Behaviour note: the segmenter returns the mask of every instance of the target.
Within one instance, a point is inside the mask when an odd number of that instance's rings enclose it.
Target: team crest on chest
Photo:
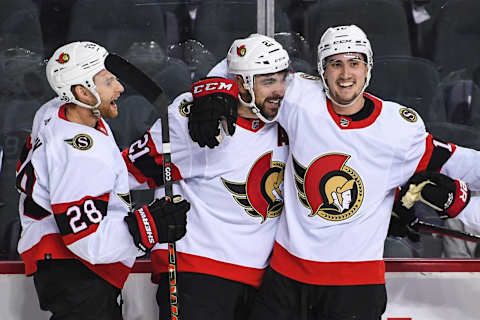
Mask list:
[[[261,218],[261,223],[265,222],[267,218],[274,218],[279,216],[283,207],[283,196],[281,188],[284,178],[284,174],[285,164],[277,161],[272,161],[272,152],[270,151],[259,158],[251,168],[246,181],[242,182],[233,182],[222,178],[222,181],[227,190],[230,192],[237,203],[244,208],[245,212],[251,216]]]
[[[295,174],[295,180],[300,202],[306,207],[310,209],[309,217],[317,215],[327,220],[334,221],[341,221],[349,218],[355,214],[361,206],[364,196],[364,187],[362,181],[357,173],[351,168],[345,165],[351,156],[343,154],[327,154],[317,158],[306,167],[302,166],[294,157],[293,159]]]
[[[78,134],[72,139],[68,139],[64,141],[71,145],[76,149],[84,151],[90,149],[93,145],[93,140],[89,135],[85,134]]]

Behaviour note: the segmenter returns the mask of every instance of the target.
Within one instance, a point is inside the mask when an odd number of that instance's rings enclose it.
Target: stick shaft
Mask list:
[[[440,226],[435,225],[421,220],[419,220],[413,225],[418,227],[421,230],[442,235],[460,239],[467,241],[476,242],[480,242],[480,236],[469,233],[464,232],[457,230],[450,229]]]
[[[163,165],[163,171],[165,194],[167,199],[173,200],[173,190],[172,186],[173,180],[171,158],[171,153],[168,116],[168,100],[162,88],[159,86],[143,72],[123,58],[115,54],[109,54],[104,62],[107,69],[132,87],[150,102],[160,114],[162,126],[162,143]],[[172,320],[179,320],[179,306],[177,284],[177,272],[176,243],[168,243],[168,254],[169,264],[168,268],[169,278],[171,317]],[[169,232],[173,231],[169,228]]]

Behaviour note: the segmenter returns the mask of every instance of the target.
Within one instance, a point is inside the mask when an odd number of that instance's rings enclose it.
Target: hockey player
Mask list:
[[[117,299],[140,249],[145,251],[158,242],[176,241],[185,234],[186,219],[189,203],[184,200],[168,202],[163,199],[156,200],[149,205],[133,211],[130,202],[127,169],[107,123],[100,117],[100,113],[108,117],[117,117],[116,101],[124,89],[115,76],[105,68],[104,62],[108,53],[102,46],[89,42],[74,42],[58,48],[46,65],[47,81],[60,98],[49,101],[35,117],[32,133],[17,167],[17,188],[20,193],[19,209],[22,229],[18,250],[25,264],[26,275],[32,275],[42,309],[52,312],[52,319],[123,319]],[[173,227],[175,232],[166,232]]]
[[[373,55],[369,41],[363,31],[355,25],[330,28],[322,36],[318,49],[318,69],[321,79],[303,74],[295,74],[288,86],[279,113],[278,121],[289,135],[290,151],[285,173],[284,207],[277,232],[272,257],[250,319],[349,319],[378,320],[384,312],[387,300],[385,286],[383,248],[397,186],[402,186],[415,172],[425,170],[444,173],[453,178],[454,186],[463,186],[457,179],[462,179],[473,189],[480,189],[480,180],[477,168],[480,159],[478,152],[438,140],[426,132],[422,119],[411,109],[379,98],[364,92],[368,85],[373,64]],[[465,189],[459,187],[451,201],[455,202],[450,214],[458,214],[466,205],[469,198],[463,196]],[[202,134],[198,134],[201,140],[208,139]]]
[[[182,320],[222,319],[246,319],[251,309],[253,299],[259,286],[271,252],[279,214],[283,204],[283,171],[288,150],[288,140],[282,128],[275,121],[285,90],[289,64],[288,53],[274,40],[262,35],[235,41],[230,48],[228,55],[228,67],[230,72],[236,75],[235,79],[208,78],[195,83],[189,93],[181,94],[169,107],[169,118],[173,172],[175,181],[174,190],[193,203],[188,218],[189,229],[185,237],[177,242],[178,272],[177,276],[180,316]],[[155,187],[163,183],[161,175],[162,155],[161,122],[159,119],[146,134],[122,153],[131,174],[132,185]],[[202,117],[202,112],[212,105],[217,106],[211,109],[213,118],[224,102],[233,107],[233,112],[226,114],[228,119],[235,119],[238,111],[238,120],[226,129],[231,133],[235,129],[235,136],[224,136],[221,147],[213,149],[199,147],[188,135],[188,114],[194,111]],[[152,252],[152,261],[154,269],[153,280],[159,283],[157,297],[161,320],[170,319],[168,276],[166,246],[156,246]],[[212,140],[216,141],[217,125],[213,120]],[[162,194],[163,190],[158,188],[156,194]],[[196,100],[192,106],[192,93]],[[210,145],[210,140],[202,145]]]

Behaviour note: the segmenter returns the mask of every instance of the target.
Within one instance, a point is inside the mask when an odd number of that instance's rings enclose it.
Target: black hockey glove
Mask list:
[[[389,226],[388,232],[388,236],[401,237],[407,237],[413,242],[417,242],[421,239],[418,232],[418,228],[415,224],[418,220],[414,213],[414,208],[407,209],[401,205],[399,201],[396,201],[394,204]]]
[[[422,171],[413,175],[401,189],[399,196],[402,206],[408,209],[411,208],[416,201],[421,201],[428,205],[437,211],[441,218],[452,218],[458,215],[468,203],[470,199],[470,191],[467,186],[463,181],[453,179],[440,173],[428,171]]]
[[[139,209],[129,213],[124,219],[133,238],[135,243],[142,251],[146,252],[152,248],[156,243],[174,242],[182,238],[186,232],[186,214],[190,207],[190,203],[185,200],[182,200],[180,196],[174,196],[172,202],[166,201],[165,197],[160,199],[156,199],[147,206],[143,206]]]
[[[221,141],[221,137],[219,124],[222,123],[225,131],[229,136],[234,134],[237,117],[238,101],[238,86],[235,80],[224,78],[207,78],[194,83],[191,88],[191,92],[193,96],[193,104],[190,109],[189,121],[188,125],[191,138],[202,147],[207,146],[211,148],[218,146]]]

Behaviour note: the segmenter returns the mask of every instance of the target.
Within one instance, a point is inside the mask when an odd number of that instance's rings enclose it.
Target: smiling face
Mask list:
[[[343,104],[346,105],[352,102],[357,96],[361,94],[365,83],[368,71],[368,68],[363,55],[359,53],[343,53],[330,56],[326,58],[324,77],[328,86],[333,103]],[[363,103],[359,98],[359,103]]]
[[[278,114],[280,104],[285,94],[287,71],[277,73],[255,76],[255,80],[253,89],[255,96],[255,104],[260,109],[263,116],[268,119],[271,119]]]

